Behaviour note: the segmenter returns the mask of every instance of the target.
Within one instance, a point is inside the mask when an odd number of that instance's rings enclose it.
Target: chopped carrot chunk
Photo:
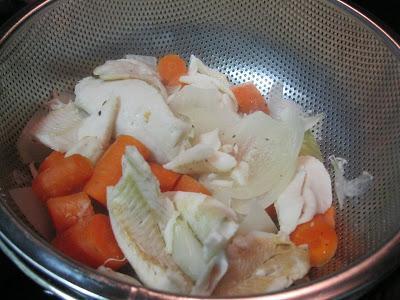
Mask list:
[[[264,98],[260,92],[254,84],[250,82],[230,87],[235,96],[239,107],[239,111],[243,113],[251,113],[257,111],[262,111],[268,114],[269,112],[268,106]]]
[[[187,73],[186,62],[178,55],[174,54],[170,54],[161,58],[158,63],[157,68],[159,74],[164,84],[168,86],[177,86],[181,85],[179,78]]]

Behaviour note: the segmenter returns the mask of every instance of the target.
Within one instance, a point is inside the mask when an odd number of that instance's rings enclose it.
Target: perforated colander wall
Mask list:
[[[72,90],[77,80],[89,74],[94,67],[107,59],[119,58],[128,53],[160,56],[172,52],[182,54],[186,59],[193,52],[211,66],[220,69],[235,83],[253,80],[265,95],[273,83],[279,80],[284,83],[286,97],[300,103],[307,109],[325,113],[324,123],[317,131],[325,155],[333,154],[349,159],[348,176],[356,176],[363,170],[367,170],[374,175],[374,186],[367,195],[346,203],[345,209],[338,212],[339,249],[335,259],[325,267],[311,274],[314,278],[340,270],[377,249],[399,230],[400,204],[400,58],[395,56],[375,34],[353,17],[342,12],[326,1],[308,0],[259,0],[239,1],[171,0],[101,1],[68,0],[57,1],[28,20],[1,46],[0,53],[0,148],[0,184],[6,188],[11,186],[10,173],[21,166],[17,162],[15,142],[23,126],[39,105],[47,99],[53,90]]]

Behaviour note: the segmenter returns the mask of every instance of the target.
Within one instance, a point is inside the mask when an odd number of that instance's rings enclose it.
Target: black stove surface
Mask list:
[[[27,277],[0,251],[0,282],[1,292],[6,298],[17,299],[57,299]],[[387,0],[383,1],[373,0],[353,0],[348,2],[357,6],[363,9],[382,24],[386,25],[386,28],[398,35],[398,41],[400,34],[400,19],[396,5],[396,0],[391,1]],[[361,299],[400,299],[400,266],[397,270],[390,274],[382,281],[365,294]],[[22,8],[28,3],[34,1],[10,0],[0,0],[0,26],[17,11]]]

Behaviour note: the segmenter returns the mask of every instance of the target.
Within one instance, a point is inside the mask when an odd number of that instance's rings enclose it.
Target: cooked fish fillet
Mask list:
[[[262,232],[252,232],[246,235],[239,235],[235,237],[227,249],[227,253],[229,265],[228,270],[214,291],[213,295],[218,296],[240,296],[265,293],[279,290],[290,286],[295,280],[300,279],[307,274],[310,267],[307,248],[297,247],[289,241],[286,236],[266,233]]]

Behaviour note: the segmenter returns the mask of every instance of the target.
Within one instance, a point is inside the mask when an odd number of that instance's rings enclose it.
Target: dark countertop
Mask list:
[[[17,269],[11,261],[0,251],[0,285],[3,295],[12,295],[12,299],[25,299],[29,297],[29,299],[54,299],[54,297],[48,294],[40,287],[33,282]],[[367,11],[367,12],[400,36],[400,18],[395,3],[399,1],[381,0],[355,0],[346,2],[355,4]],[[366,294],[361,299],[400,299],[400,268],[399,268],[374,287]],[[0,25],[4,23],[12,14],[25,5],[24,1],[12,0],[0,0]]]

